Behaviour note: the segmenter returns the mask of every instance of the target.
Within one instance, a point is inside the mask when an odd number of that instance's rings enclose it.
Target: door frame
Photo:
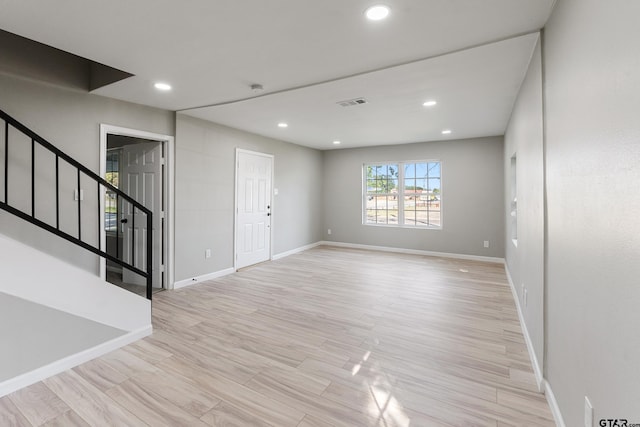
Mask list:
[[[269,261],[273,259],[273,240],[274,218],[274,184],[275,162],[275,156],[271,154],[238,148],[236,148],[235,157],[235,169],[234,192],[234,224],[233,255],[233,267],[234,271],[237,271],[237,265],[238,247],[237,243],[238,227],[238,185],[239,157],[240,153],[256,155],[266,157],[271,159],[271,179],[270,200],[271,222],[269,234]]]
[[[175,137],[173,136],[155,133],[112,125],[100,124],[100,145],[99,154],[100,176],[104,178],[106,174],[107,140],[108,135],[115,135],[146,139],[160,142],[165,144],[165,173],[163,186],[164,190],[164,204],[165,222],[164,237],[165,280],[164,289],[173,289],[175,280],[174,265],[175,258],[174,239],[175,220],[174,215],[175,210],[174,203],[174,185]],[[102,209],[100,215],[100,246],[106,249],[106,232],[104,228],[105,215]],[[106,258],[100,258],[100,276],[104,281],[106,278]],[[107,190],[102,187],[100,196],[103,201]]]

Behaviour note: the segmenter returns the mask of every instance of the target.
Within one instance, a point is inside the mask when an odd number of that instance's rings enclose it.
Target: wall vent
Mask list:
[[[343,107],[348,107],[353,106],[362,105],[367,103],[366,99],[362,98],[358,98],[354,99],[340,101],[336,103],[340,105]]]

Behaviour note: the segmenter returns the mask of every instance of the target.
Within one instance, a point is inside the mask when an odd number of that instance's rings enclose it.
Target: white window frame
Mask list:
[[[402,228],[410,228],[424,230],[443,230],[444,217],[442,200],[443,194],[443,162],[438,159],[431,159],[429,160],[416,160],[368,162],[363,164],[362,169],[362,184],[361,186],[362,194],[361,198],[362,202],[362,224],[366,226]],[[419,163],[440,163],[440,186],[439,190],[440,206],[440,226],[426,225],[420,225],[404,224],[404,208],[405,186],[405,165],[414,164]],[[398,190],[397,194],[398,200],[398,224],[389,224],[367,223],[367,166],[380,166],[382,165],[397,165],[398,169]],[[388,195],[392,195],[389,193],[380,193],[379,196]]]

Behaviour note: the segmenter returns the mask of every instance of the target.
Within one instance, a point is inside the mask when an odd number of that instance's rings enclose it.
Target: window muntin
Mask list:
[[[384,225],[406,227],[441,228],[442,224],[441,212],[442,195],[441,176],[441,161],[418,161],[416,162],[389,162],[364,165],[363,211],[363,224],[370,225]]]

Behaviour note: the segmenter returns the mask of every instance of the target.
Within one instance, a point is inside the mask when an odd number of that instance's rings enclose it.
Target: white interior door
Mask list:
[[[156,142],[124,145],[121,159],[120,188],[131,197],[153,212],[153,288],[162,288],[161,274],[162,244],[162,142]],[[121,223],[123,234],[123,260],[142,270],[146,270],[147,255],[146,250],[147,226],[146,215],[136,208],[133,213],[133,206],[125,201],[121,201],[121,210],[122,214]],[[144,278],[123,267],[123,282],[146,286]]]
[[[240,268],[269,260],[271,255],[271,195],[273,163],[273,156],[264,154],[237,150],[236,187],[237,185],[236,204],[237,217],[236,222],[236,268]]]

